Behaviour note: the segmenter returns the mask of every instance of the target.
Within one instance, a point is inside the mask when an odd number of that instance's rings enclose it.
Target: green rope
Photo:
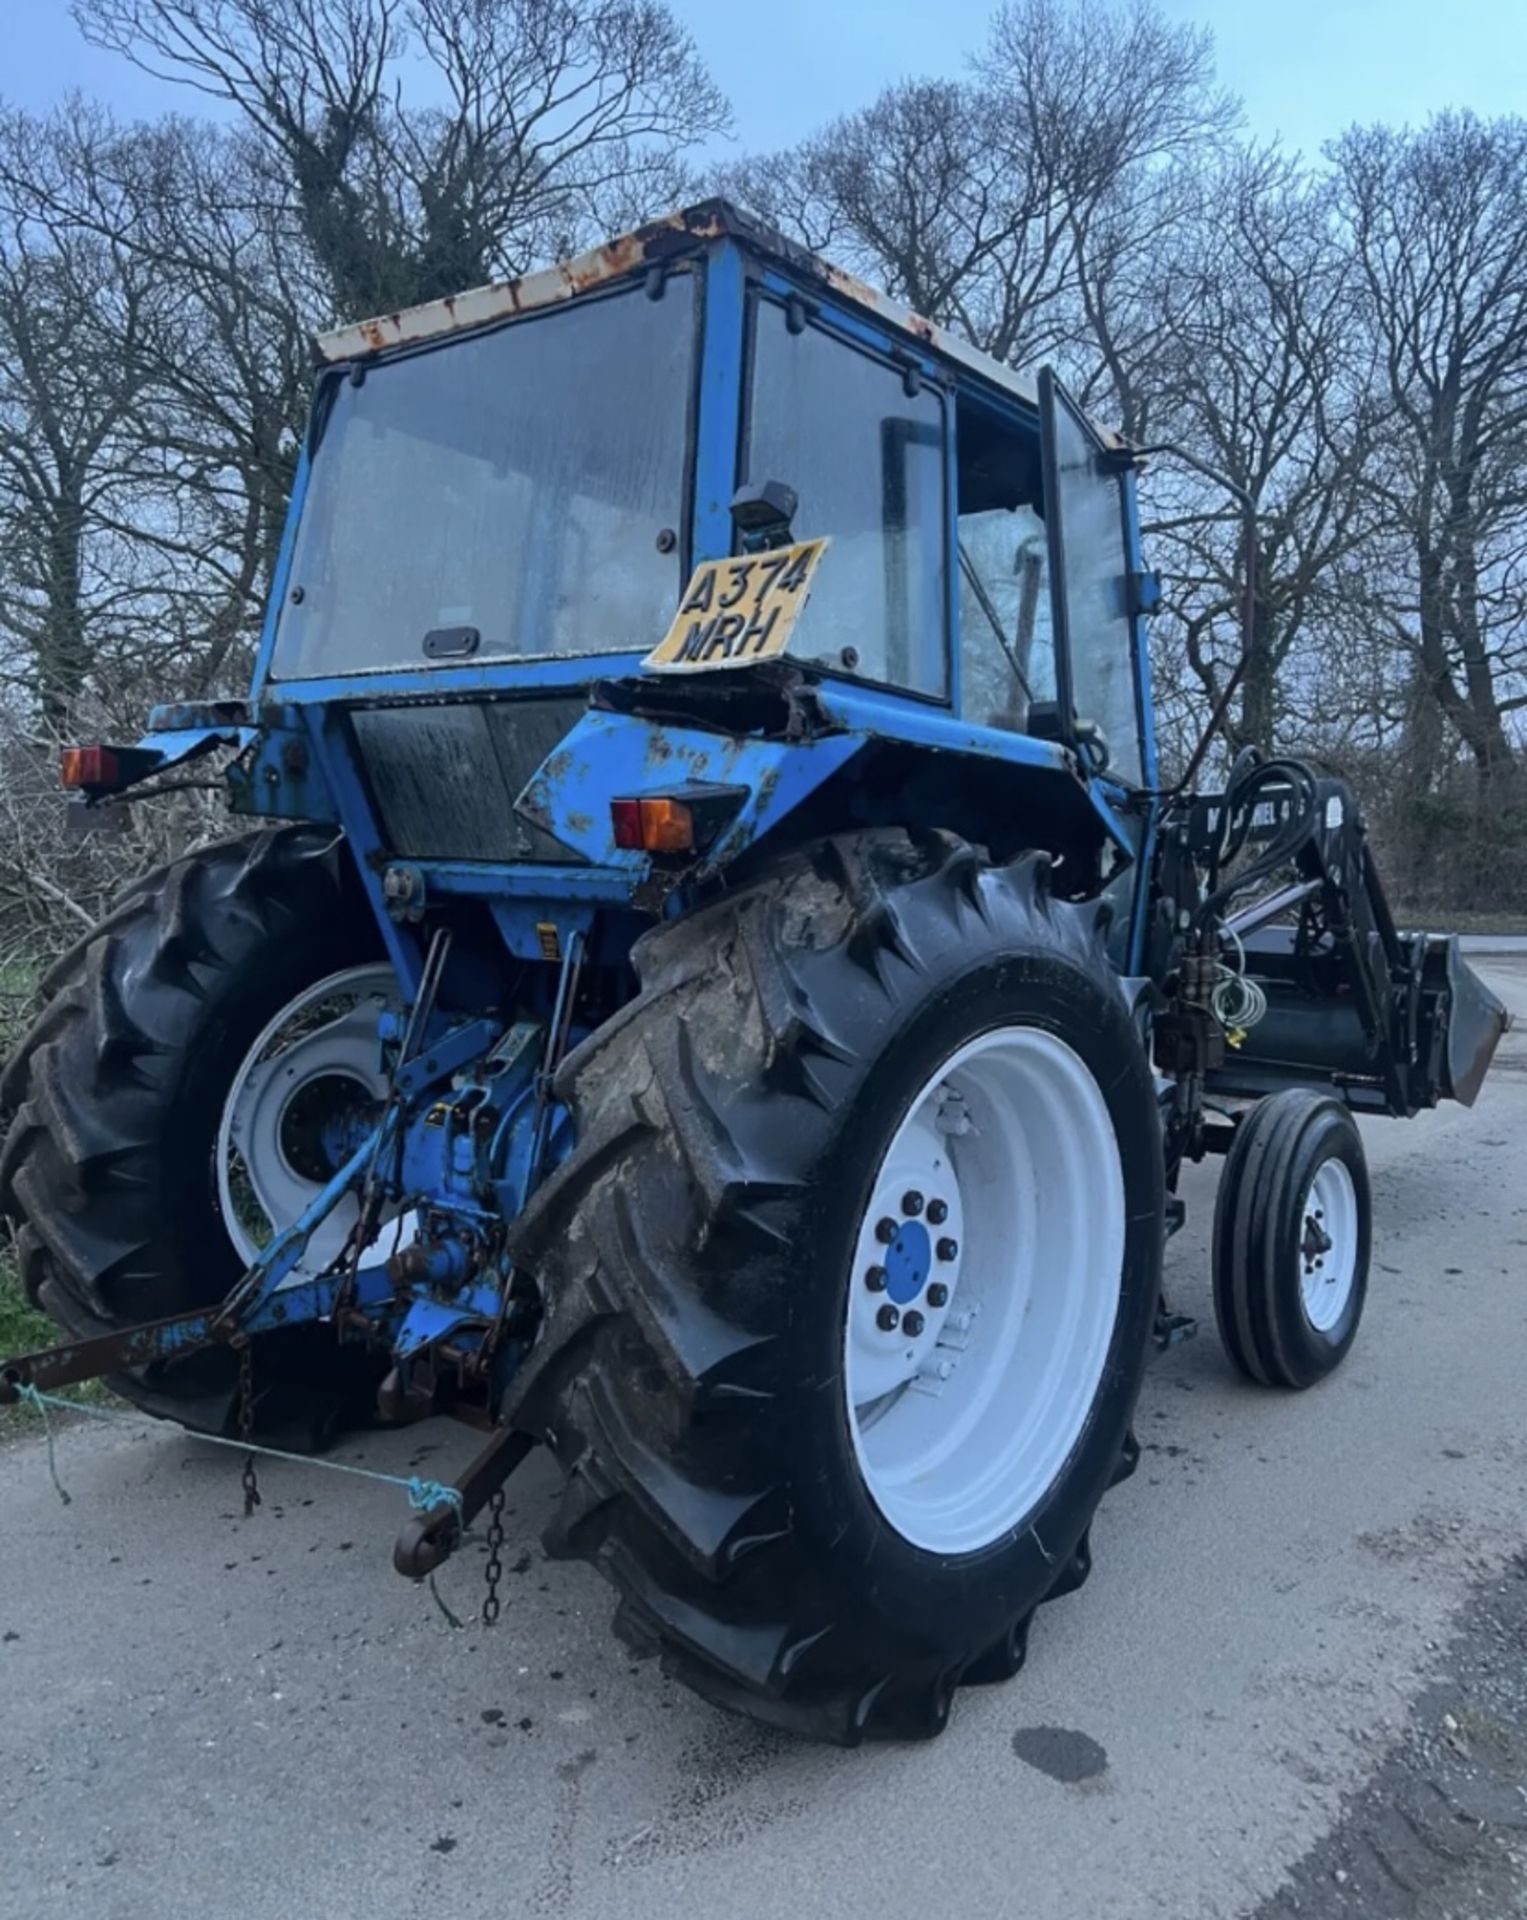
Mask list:
[[[18,1390],[21,1398],[34,1406],[42,1419],[46,1439],[48,1466],[54,1487],[64,1505],[71,1504],[71,1497],[61,1482],[56,1463],[54,1430],[46,1408],[48,1402],[62,1406],[72,1407],[74,1403],[62,1401],[53,1396],[42,1395],[36,1389],[23,1384]]]
[[[404,1490],[414,1511],[426,1512],[445,1504],[463,1514],[462,1496],[458,1488],[430,1479],[394,1475],[313,1455],[305,1455],[217,1435],[198,1433],[191,1436],[200,1441],[299,1465],[348,1474]],[[71,1504],[71,1497],[61,1483],[56,1464],[53,1427],[47,1411],[50,1407],[100,1420],[140,1424],[140,1415],[77,1403],[22,1383],[17,1389],[20,1400],[36,1409],[42,1419],[47,1440],[49,1471],[63,1504]]]

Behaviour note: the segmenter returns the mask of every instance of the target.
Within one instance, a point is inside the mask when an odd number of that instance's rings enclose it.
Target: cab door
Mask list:
[[[1039,373],[1041,448],[1050,595],[1064,736],[1105,780],[1128,789],[1155,784],[1154,749],[1149,726],[1147,666],[1142,618],[1144,575],[1140,572],[1131,474],[1128,462],[1103,442],[1048,366]]]

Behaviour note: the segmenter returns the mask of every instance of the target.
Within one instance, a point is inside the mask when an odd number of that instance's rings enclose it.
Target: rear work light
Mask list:
[[[120,778],[120,765],[116,754],[108,747],[102,745],[67,746],[61,750],[61,784],[67,790],[114,786]]]

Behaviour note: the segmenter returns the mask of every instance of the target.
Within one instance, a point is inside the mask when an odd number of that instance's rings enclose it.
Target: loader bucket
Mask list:
[[[1511,1022],[1506,1008],[1464,958],[1457,935],[1429,936],[1424,973],[1424,989],[1436,992],[1437,1017],[1444,1027],[1444,1042],[1438,1054],[1439,1095],[1472,1106],[1501,1037]]]

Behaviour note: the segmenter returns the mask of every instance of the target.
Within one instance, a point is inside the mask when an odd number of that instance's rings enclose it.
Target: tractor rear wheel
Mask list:
[[[1086,1577],[1094,1508],[1137,1457],[1129,1431],[1156,1306],[1163,1234],[1162,1157],[1153,1081],[1090,910],[1053,901],[1042,856],[997,868],[958,840],[881,831],[845,837],[785,858],[761,880],[638,944],[640,996],[569,1058],[560,1085],[576,1116],[579,1146],[533,1202],[516,1235],[516,1257],[541,1279],[548,1319],[516,1385],[511,1418],[546,1439],[568,1477],[548,1547],[595,1563],[620,1590],[617,1629],[709,1699],[789,1729],[842,1742],[938,1733],[958,1683],[1015,1672],[1035,1606]]]
[[[98,927],[55,965],[44,984],[45,1005],[0,1078],[0,1102],[10,1119],[0,1166],[0,1204],[15,1223],[25,1291],[74,1338],[203,1307],[223,1297],[271,1234],[291,1222],[332,1171],[332,1144],[382,1093],[375,1018],[397,991],[363,902],[355,899],[334,831],[299,825],[205,847],[135,883]],[[320,1445],[365,1410],[375,1369],[370,1359],[338,1346],[330,1329],[310,1325],[262,1337],[255,1376],[259,1428],[297,1445]],[[233,1411],[235,1356],[220,1349],[112,1379],[117,1391],[146,1410],[203,1431],[228,1431]],[[342,1240],[347,1222],[332,1218],[323,1231]],[[339,1250],[328,1244],[309,1253],[310,1262]]]

